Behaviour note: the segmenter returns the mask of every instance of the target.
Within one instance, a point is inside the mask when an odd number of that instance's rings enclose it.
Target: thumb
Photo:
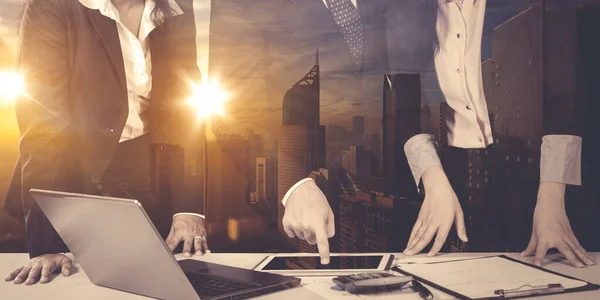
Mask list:
[[[459,208],[456,213],[455,220],[455,224],[458,237],[464,242],[468,242],[468,238],[467,236],[464,218],[464,214],[462,210],[462,209]]]
[[[326,230],[326,224],[323,223],[321,226],[318,226],[315,232],[317,244],[318,249],[321,260],[321,264],[324,265],[329,264],[330,258],[329,247],[327,235]]]
[[[331,209],[329,209],[329,214],[327,220],[327,237],[329,238],[333,238],[335,235],[335,217]]]

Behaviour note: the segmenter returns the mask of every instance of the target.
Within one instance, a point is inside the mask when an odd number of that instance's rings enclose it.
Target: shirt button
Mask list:
[[[460,74],[461,72],[462,71],[458,68],[457,67],[456,72]]]
[[[467,110],[471,110],[471,108],[468,104],[466,107]]]
[[[458,35],[457,33],[457,38],[460,38],[461,37],[460,32]]]
[[[483,142],[483,138],[479,137],[478,140],[479,142]]]

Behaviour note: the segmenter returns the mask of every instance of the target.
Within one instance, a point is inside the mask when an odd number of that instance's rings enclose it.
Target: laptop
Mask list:
[[[96,285],[159,299],[195,300],[200,299],[243,299],[298,286],[301,280],[297,278],[232,267],[190,259],[177,261],[152,223],[139,202],[134,200],[31,189],[30,193],[82,267],[89,278]]]

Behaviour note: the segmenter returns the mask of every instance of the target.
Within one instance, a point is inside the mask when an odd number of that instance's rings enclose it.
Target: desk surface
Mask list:
[[[121,299],[125,300],[134,299],[149,299],[144,297],[93,285],[82,270],[78,268],[77,272],[68,278],[58,276],[49,284],[38,284],[31,286],[17,285],[0,281],[0,293],[2,299],[40,299],[49,300],[58,299],[62,300],[73,299]],[[307,300],[318,299],[330,299],[331,291],[323,291],[334,286],[329,279],[304,278],[300,287],[263,296],[256,299],[267,300],[286,299],[290,300],[299,299]],[[567,262],[551,256],[546,262],[545,267],[551,270],[596,283],[600,283],[600,264],[590,267],[578,269],[570,266]],[[252,268],[265,257],[265,254],[217,254],[213,253],[205,256],[195,258],[204,261],[245,268]],[[25,254],[0,254],[0,275],[4,276],[14,269],[26,263],[29,257]],[[600,290],[575,293],[573,294],[554,295],[528,299],[556,300],[561,299],[600,300]],[[449,257],[459,257],[479,256],[483,254],[469,253],[454,253],[452,254],[443,254]],[[408,299],[421,300],[415,293],[403,295],[402,299]],[[339,293],[343,299],[359,298],[360,297]],[[593,253],[595,260],[600,263],[600,253]],[[368,298],[379,299],[379,296],[360,296],[363,300]],[[523,260],[518,254],[506,254],[508,255]],[[441,297],[445,299],[454,299],[451,297]],[[396,257],[402,257],[401,253]],[[178,259],[184,258],[178,255]]]

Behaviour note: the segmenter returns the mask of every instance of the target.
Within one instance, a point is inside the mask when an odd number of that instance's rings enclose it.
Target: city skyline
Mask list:
[[[294,183],[308,176],[320,179],[320,189],[328,188],[327,197],[336,211],[347,209],[357,211],[365,218],[386,218],[403,205],[413,206],[419,197],[403,151],[404,134],[418,126],[429,133],[438,134],[439,144],[444,144],[445,129],[440,127],[445,114],[443,98],[435,82],[435,74],[409,75],[395,89],[384,84],[383,78],[368,78],[382,85],[356,88],[357,81],[347,81],[349,74],[335,75],[333,70],[339,62],[332,52],[315,58],[316,47],[300,50],[289,63],[283,53],[276,53],[273,64],[281,61],[282,66],[292,65],[289,70],[275,67],[266,75],[269,91],[250,96],[247,103],[236,102],[235,97],[247,91],[245,87],[235,91],[226,116],[214,120],[216,139],[207,143],[205,152],[191,154],[211,157],[205,166],[194,166],[194,175],[199,175],[196,167],[211,170],[207,182],[207,229],[210,233],[236,240],[265,232],[265,215],[277,217],[279,227],[285,210],[279,202]],[[520,101],[509,101],[512,90],[524,91],[518,84],[530,83],[535,90],[535,72],[522,82],[502,81],[517,76],[498,67],[498,61],[507,66],[515,62],[499,54],[498,47],[516,48],[507,40],[515,35],[522,45],[533,27],[527,27],[524,36],[516,33],[506,34],[502,44],[497,44],[506,28],[514,28],[518,21],[531,14],[531,10],[521,11],[525,6],[538,1],[506,1],[488,0],[489,6],[485,27],[482,69],[486,94],[495,131],[502,136],[500,161],[506,156],[505,170],[512,168],[512,163],[525,161],[519,167],[534,173],[536,154],[511,148],[506,144],[519,146],[527,141],[540,140],[541,109],[538,104],[541,100],[535,92],[520,94]],[[0,106],[0,137],[8,147],[2,147],[0,154],[7,159],[0,163],[0,183],[8,183],[16,160],[18,132],[12,105]],[[479,191],[479,185],[488,187],[496,178],[490,167],[491,154],[471,153],[464,160],[469,163],[469,179],[469,190]],[[370,229],[371,224],[358,236],[351,237],[372,244],[391,245],[385,235],[393,232],[403,236],[407,232],[394,230],[377,233]],[[15,21],[8,21],[19,0],[7,1],[10,12],[0,12],[0,33],[8,35]],[[198,46],[198,66],[208,74],[208,48]],[[5,56],[13,55],[16,35],[5,38]],[[211,9],[200,5],[195,18],[205,20]],[[178,166],[184,155],[177,150],[177,145],[165,145],[166,149],[174,147],[172,151]],[[563,5],[584,2],[577,0],[548,0],[550,5]],[[161,188],[158,193],[169,199],[178,191]],[[535,66],[539,61],[523,57],[523,65]],[[171,184],[177,178],[159,174],[164,182]],[[209,36],[197,35],[198,44],[204,45]],[[0,205],[4,198],[5,188],[0,184]],[[374,246],[353,249],[382,250]],[[475,225],[488,229],[485,220]],[[268,205],[268,214],[261,210],[260,205]],[[190,166],[172,172],[185,173]],[[413,107],[413,103],[421,103],[420,109]],[[480,200],[476,197],[473,201],[469,196],[469,204]],[[522,114],[533,115],[526,121]],[[422,122],[415,122],[418,115]],[[360,95],[354,92],[362,88]]]

